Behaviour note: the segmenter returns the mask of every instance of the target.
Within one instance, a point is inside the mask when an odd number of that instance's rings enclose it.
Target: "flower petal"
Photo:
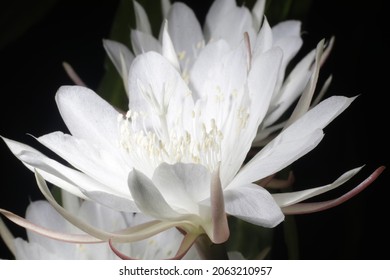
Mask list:
[[[227,126],[232,135],[224,135],[224,145],[222,148],[222,153],[221,176],[224,186],[230,182],[242,165],[256,135],[258,127],[265,115],[274,90],[277,75],[282,57],[282,51],[278,48],[274,48],[253,58],[252,67],[249,73],[247,82],[249,93],[251,99],[249,116],[245,125],[240,134],[236,134],[236,130],[230,128],[235,126]],[[235,109],[240,110],[241,106]],[[239,123],[236,127],[240,127]]]
[[[206,17],[204,28],[205,38],[207,40],[216,40],[223,39],[227,41],[231,47],[236,47],[242,39],[245,32],[248,32],[250,38],[254,38],[255,31],[252,22],[252,16],[249,10],[245,7],[237,7],[235,0],[215,0],[212,5]]]
[[[87,141],[92,145],[96,145],[107,150],[108,151],[119,157],[117,145],[119,137],[117,120],[119,113],[108,103],[91,90],[84,87],[76,86],[63,86],[56,92],[56,101],[61,115],[65,123],[73,136]]]
[[[265,5],[266,0],[257,0],[254,5],[252,9],[252,14],[253,26],[255,30],[259,30],[262,24],[263,19],[264,15]]]
[[[150,24],[147,14],[144,9],[137,1],[133,1],[134,13],[135,11],[136,26],[137,30],[139,30],[143,32],[148,34],[152,34],[152,30]]]
[[[194,60],[197,56],[200,50],[203,40],[203,36],[202,29],[193,11],[186,4],[179,2],[175,2],[172,6],[168,16],[168,28],[174,47],[176,51],[179,56],[181,68],[182,70],[186,69],[190,69],[192,64]]]
[[[321,194],[329,191],[334,189],[343,184],[350,179],[363,168],[359,167],[351,170],[345,173],[332,183],[321,187],[307,189],[301,191],[280,193],[272,194],[277,204],[281,207],[286,207],[298,203],[302,201]]]
[[[134,56],[127,47],[123,44],[115,41],[109,40],[105,39],[107,40],[103,40],[103,45],[110,59],[114,65],[116,69],[121,76],[125,86],[126,90],[127,94],[128,92],[127,85],[127,81],[129,69],[132,62],[134,58]]]
[[[243,220],[264,227],[274,227],[283,221],[284,217],[282,212],[278,205],[277,205],[269,192],[255,184],[251,184],[249,185],[243,185],[237,188],[226,190],[224,191],[225,207],[227,213]]]
[[[161,220],[172,220],[183,216],[171,208],[161,193],[156,187],[152,181],[142,173],[134,169],[129,175],[128,179],[128,183],[130,191],[138,208],[145,214]]]
[[[341,204],[345,202],[355,196],[366,188],[384,171],[385,167],[383,165],[377,169],[365,180],[353,189],[340,197],[332,200],[320,202],[306,203],[298,203],[282,208],[283,213],[287,215],[302,214],[312,213],[314,212],[323,211],[332,208]]]
[[[38,141],[53,151],[76,168],[97,181],[109,187],[125,194],[128,193],[128,188],[126,183],[128,174],[132,167],[125,163],[122,158],[114,157],[110,152],[92,145],[84,140],[64,134],[61,132],[56,132],[45,135],[38,138]]]
[[[132,46],[133,51],[136,56],[143,53],[150,51],[154,51],[160,53],[161,53],[161,43],[155,38],[150,34],[142,32],[138,30],[131,30],[131,35],[130,33]]]
[[[163,24],[162,39],[162,54],[171,64],[179,73],[180,71],[180,65],[177,54],[172,41],[170,35],[168,31],[168,23],[166,19]]]
[[[282,132],[272,141],[266,146],[249,162],[242,168],[233,180],[229,187],[235,186],[249,182],[254,182],[279,171],[313,149],[321,140],[323,136],[322,129],[348,107],[354,99],[340,96],[334,96],[325,100],[313,108]]]
[[[129,82],[129,89],[131,94],[129,102],[129,109],[136,112],[142,112],[149,117],[142,120],[145,121],[141,127],[153,127],[155,123],[160,123],[161,118],[167,118],[163,121],[167,121],[167,127],[174,127],[176,122],[179,120],[183,121],[183,118],[191,118],[193,103],[190,91],[178,72],[164,57],[157,53],[153,52],[149,52],[136,57],[130,69]],[[163,125],[158,126],[163,128]]]
[[[185,205],[189,206],[195,202],[199,202],[209,197],[210,193],[209,184],[210,186],[211,175],[207,168],[199,164],[193,164],[177,163],[173,165],[162,163],[156,169],[153,175],[153,181],[169,204],[186,209]]]

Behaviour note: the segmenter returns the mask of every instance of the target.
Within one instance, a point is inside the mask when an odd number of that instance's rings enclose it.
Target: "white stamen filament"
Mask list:
[[[141,119],[148,117],[133,111],[128,111],[125,116],[118,117],[121,137],[120,142],[121,147],[126,151],[137,169],[144,170],[147,176],[151,176],[155,168],[163,162],[174,164],[180,162],[201,164],[207,167],[211,172],[215,169],[220,159],[220,150],[223,135],[213,119],[209,125],[209,129],[206,128],[206,124],[203,123],[199,126],[193,126],[192,133],[186,130],[179,121],[173,123],[168,132],[168,128],[160,125],[149,130],[141,129],[135,123]]]

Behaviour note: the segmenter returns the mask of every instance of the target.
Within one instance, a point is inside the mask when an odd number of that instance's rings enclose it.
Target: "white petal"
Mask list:
[[[177,207],[182,207],[185,209],[187,204],[188,206],[205,199],[210,196],[210,179],[211,181],[210,172],[204,166],[197,164],[189,164],[179,163],[171,165],[163,163],[158,166],[153,175],[153,181],[161,192],[168,203]]]
[[[136,21],[136,28],[141,31],[148,34],[152,34],[152,32],[149,20],[146,13],[144,9],[138,2],[134,1],[133,2],[134,9]]]
[[[132,62],[134,58],[134,56],[126,46],[121,43],[115,41],[109,40],[103,40],[103,45],[110,59],[114,65],[116,69],[121,76],[124,82],[125,88],[127,85],[127,81],[129,69]],[[126,90],[128,92],[127,87]]]
[[[291,60],[297,53],[301,47],[303,43],[302,38],[301,40],[300,34],[301,22],[293,20],[288,20],[290,21],[285,21],[278,24],[273,27],[272,30],[273,35],[274,45],[282,48],[283,52],[283,59],[281,67],[282,71],[280,73],[278,84],[275,91],[278,91],[284,79],[284,75],[288,64]]]
[[[252,9],[252,13],[253,27],[256,29],[254,30],[259,30],[263,19],[265,6],[265,0],[257,0]]]
[[[134,169],[129,175],[128,184],[130,190],[135,202],[138,207],[144,214],[149,215],[155,218],[163,220],[170,220],[179,218],[181,215],[177,212],[171,208],[160,192],[156,187],[152,181],[140,172]]]
[[[197,98],[203,98],[207,96],[203,89],[205,80],[210,79],[213,74],[214,70],[218,64],[222,59],[222,57],[226,56],[230,49],[229,45],[223,40],[219,40],[212,43],[207,44],[201,51],[192,68],[190,72],[190,79],[193,91],[195,92]]]
[[[180,59],[181,69],[189,69],[193,61],[195,57],[197,57],[199,51],[199,47],[203,41],[203,35],[201,27],[193,11],[186,4],[179,2],[173,4],[168,17],[168,21],[169,33],[173,42],[176,51]]]
[[[92,145],[100,146],[102,148],[116,155],[118,154],[118,143],[119,135],[117,119],[119,114],[109,103],[104,100],[91,90],[84,87],[76,86],[62,86],[57,92],[56,97],[56,101],[61,115],[65,123],[73,136],[87,141]]]
[[[150,51],[154,51],[160,53],[161,53],[161,43],[155,38],[150,34],[142,32],[138,30],[131,30],[131,38],[132,48],[135,55],[137,55]]]
[[[161,5],[163,18],[166,19],[168,16],[168,14],[170,10],[172,5],[170,1],[171,0],[161,0]]]
[[[75,233],[79,231],[76,228],[70,224],[46,201],[42,201],[31,202],[26,211],[26,219],[33,223],[51,230],[66,233]],[[43,245],[45,249],[52,253],[56,253],[70,256],[75,249],[73,244],[62,242],[34,233],[28,230],[27,233],[28,239],[30,243],[35,243]]]
[[[3,138],[6,143],[15,156],[33,172],[35,168],[42,175],[44,179],[61,188],[75,195],[84,199],[87,199],[90,193],[94,195],[101,200],[99,202],[115,209],[119,206],[118,210],[130,212],[139,210],[131,199],[131,194],[127,191],[120,192],[116,189],[112,189],[84,174],[71,168],[65,166],[47,157],[38,151],[28,146],[9,139]]]
[[[321,56],[322,56],[324,45],[324,39],[317,44],[315,62],[309,82],[306,87],[297,104],[286,125],[286,128],[297,119],[307,112],[310,106],[313,97],[317,82],[319,73]]]
[[[162,43],[162,54],[172,65],[179,73],[180,71],[180,65],[177,54],[170,36],[168,32],[168,23],[166,19],[163,24]]]
[[[266,146],[248,163],[244,166],[233,180],[231,186],[246,182],[253,182],[277,172],[313,149],[319,143],[323,136],[322,129],[330,122],[349,106],[354,99],[340,96],[334,96],[327,99],[316,106],[291,125]]]
[[[166,117],[168,127],[173,127],[175,121],[181,116],[188,115],[189,118],[192,111],[193,103],[190,91],[178,72],[165,58],[158,54],[153,52],[149,52],[136,57],[130,70],[129,81],[129,87],[131,95],[129,102],[129,108],[133,111],[144,112],[157,118]],[[145,123],[151,124],[154,120],[151,119],[147,120],[145,118]]]
[[[300,36],[301,28],[301,22],[297,20],[287,20],[281,22],[277,24],[272,27],[272,32],[276,43],[280,40],[282,40],[287,37],[298,37]]]
[[[63,134],[62,132],[56,132],[39,137],[38,139],[41,143],[53,151],[79,170],[105,185],[113,189],[117,189],[121,192],[128,192],[127,181],[127,176],[132,167],[123,162],[122,158],[116,157],[110,152],[98,147],[91,145],[82,139],[78,139],[70,135]]]
[[[223,186],[230,182],[241,166],[247,154],[256,135],[257,129],[260,123],[265,115],[274,90],[280,64],[282,58],[282,54],[279,48],[273,48],[267,52],[258,56],[253,59],[252,67],[248,76],[248,84],[249,94],[251,98],[250,111],[247,124],[240,134],[235,137],[232,135],[224,136],[224,145],[222,148],[222,154],[221,177],[223,180]],[[235,132],[235,130],[230,131]]]
[[[245,7],[237,7],[234,0],[217,0],[212,5],[206,17],[205,26],[205,36],[206,40],[216,40],[223,39],[227,41],[232,47],[236,47],[243,38],[243,34],[248,31],[250,39],[254,38],[255,30],[252,25],[252,16],[249,10]]]
[[[274,227],[284,220],[284,216],[279,207],[275,202],[270,193],[258,185],[251,184],[238,187],[224,192],[225,204],[225,208],[227,213],[248,222],[265,227]]]
[[[269,113],[264,121],[264,126],[266,127],[276,122],[280,118],[299,96],[303,91],[310,77],[311,70],[310,69],[315,57],[315,53],[316,52],[312,51],[304,57],[294,68],[284,82],[282,87],[279,92],[274,95],[272,102],[273,103]]]
[[[330,184],[320,187],[312,188],[300,191],[284,193],[273,194],[273,197],[278,205],[281,207],[286,207],[300,202],[310,198],[316,196],[334,189],[343,184],[350,179],[363,168],[361,167],[350,170],[347,172],[340,176],[337,180]]]
[[[266,18],[264,18],[264,21],[262,26],[254,43],[253,48],[253,57],[257,56],[261,53],[263,53],[267,51],[272,47],[273,43],[273,37],[271,28]]]
[[[66,179],[52,174],[52,172],[46,172],[41,169],[36,165],[31,163],[30,161],[33,161],[34,158],[45,158],[49,161],[51,159],[46,158],[43,154],[27,145],[18,142],[13,140],[2,137],[5,142],[11,151],[26,167],[32,171],[37,168],[41,171],[40,172],[45,179],[46,180],[63,189],[77,196],[82,198],[86,198],[79,188],[72,183],[71,183]],[[69,169],[71,173],[75,171],[62,165],[63,169]],[[82,173],[78,173],[77,175],[82,176]],[[28,156],[33,159],[29,160]],[[30,162],[26,162],[27,159]],[[56,164],[60,165],[59,163]]]

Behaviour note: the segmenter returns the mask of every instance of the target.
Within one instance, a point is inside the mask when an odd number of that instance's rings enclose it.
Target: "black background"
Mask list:
[[[295,189],[325,185],[349,169],[366,164],[363,170],[349,183],[332,193],[324,195],[321,199],[330,199],[345,192],[364,179],[378,166],[388,164],[389,144],[387,133],[389,126],[387,94],[389,94],[388,83],[388,55],[385,51],[385,39],[389,38],[385,23],[384,1],[321,0],[312,2],[308,15],[303,19],[304,43],[303,53],[315,47],[316,43],[323,38],[337,37],[334,49],[322,72],[325,76],[332,73],[334,80],[326,96],[334,95],[359,96],[348,109],[325,129],[325,138],[316,149],[293,164],[296,180]],[[57,130],[66,131],[55,104],[54,95],[61,85],[72,84],[61,66],[62,61],[68,61],[92,89],[96,89],[104,73],[104,51],[101,40],[108,37],[112,21],[119,1],[82,1],[68,0],[57,2],[45,16],[20,36],[0,49],[1,74],[0,79],[0,135],[26,143],[35,144],[27,133],[37,136]],[[389,179],[387,169],[378,180],[362,193],[341,206],[324,212],[296,217],[301,259],[389,259],[390,248],[388,224],[388,187]],[[37,188],[33,176],[10,152],[2,142],[0,148],[0,207],[23,216],[27,203],[42,198]],[[284,259],[288,257],[283,239],[283,225],[276,227],[274,249],[269,256],[274,259]],[[186,1],[202,19],[212,1]],[[6,221],[15,236],[24,236],[24,230]],[[4,245],[0,240],[0,258],[12,258]],[[24,8],[22,0],[20,10]]]

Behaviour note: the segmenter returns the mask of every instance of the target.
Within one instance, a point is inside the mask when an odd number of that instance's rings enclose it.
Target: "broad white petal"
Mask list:
[[[186,205],[190,206],[190,205],[205,199],[210,196],[210,184],[211,176],[206,167],[198,164],[191,164],[179,163],[172,165],[165,163],[163,163],[158,166],[153,175],[153,181],[161,192],[169,204],[178,206],[185,208]]]
[[[171,220],[180,218],[182,215],[172,209],[172,208],[164,198],[160,191],[156,187],[152,181],[142,173],[134,169],[129,175],[128,182],[129,188],[132,195],[137,206],[144,214],[149,215],[155,218],[163,220]]]
[[[224,192],[225,204],[225,208],[227,213],[248,222],[265,227],[274,227],[283,221],[284,216],[281,210],[272,197],[270,193],[260,186],[253,184],[248,185],[243,185],[236,188],[227,190]]]
[[[27,208],[26,213],[26,219],[33,223],[51,230],[66,233],[74,233],[78,232],[77,228],[67,222],[47,201],[43,200],[38,200],[40,201],[31,202]],[[45,244],[45,248],[51,248],[51,251],[55,252],[58,245],[58,241],[46,237],[28,230],[27,232],[28,240],[34,243]]]
[[[218,41],[207,44],[201,51],[192,68],[190,72],[190,83],[194,92],[196,99],[200,98],[201,99],[207,96],[203,89],[204,85],[204,81],[211,79],[217,65],[219,64],[223,57],[227,55],[230,50],[230,48],[226,41],[222,40],[218,40]]]
[[[201,27],[193,11],[186,4],[179,2],[173,4],[168,16],[168,29],[174,46],[176,51],[179,56],[181,68],[182,70],[186,69],[190,69],[191,65],[198,54],[202,45],[203,40],[203,35]]]
[[[117,119],[119,113],[108,103],[91,90],[84,87],[76,86],[63,86],[57,91],[56,98],[57,105],[64,121],[72,135],[78,138],[87,140],[92,145],[98,146],[118,156],[118,143],[119,135]]]
[[[135,58],[130,70],[129,81],[130,96],[129,105],[130,110],[138,112],[142,112],[149,116],[154,117],[154,119],[149,118],[144,120],[147,126],[152,126],[155,121],[165,117],[167,118],[167,127],[173,127],[175,122],[184,118],[189,118],[192,111],[193,103],[190,91],[178,72],[164,57],[157,53],[153,52],[148,52]]]
[[[233,135],[225,136],[224,146],[222,148],[222,155],[221,176],[224,186],[230,182],[241,166],[247,154],[256,135],[257,129],[265,115],[273,93],[282,57],[282,51],[278,48],[274,48],[258,56],[253,59],[252,67],[249,73],[247,82],[249,93],[251,99],[249,116],[245,128],[241,129],[241,133],[235,137]],[[230,128],[232,132],[236,132]]]
[[[131,30],[131,35],[130,33],[132,46],[133,51],[136,56],[143,53],[150,51],[154,51],[160,53],[161,53],[161,43],[155,38],[150,34],[142,32],[138,30]]]
[[[250,38],[253,39],[256,32],[252,24],[252,16],[249,10],[245,7],[237,7],[234,0],[217,0],[212,5],[206,17],[205,25],[204,27],[206,40],[216,40],[223,39],[227,41],[230,46],[235,47],[242,41],[244,32],[248,32]]]
[[[332,183],[321,187],[312,188],[300,191],[285,193],[278,193],[272,195],[276,202],[280,207],[286,207],[300,202],[310,198],[316,196],[334,189],[338,187],[343,184],[350,179],[363,168],[359,167],[351,170],[345,173]]]

